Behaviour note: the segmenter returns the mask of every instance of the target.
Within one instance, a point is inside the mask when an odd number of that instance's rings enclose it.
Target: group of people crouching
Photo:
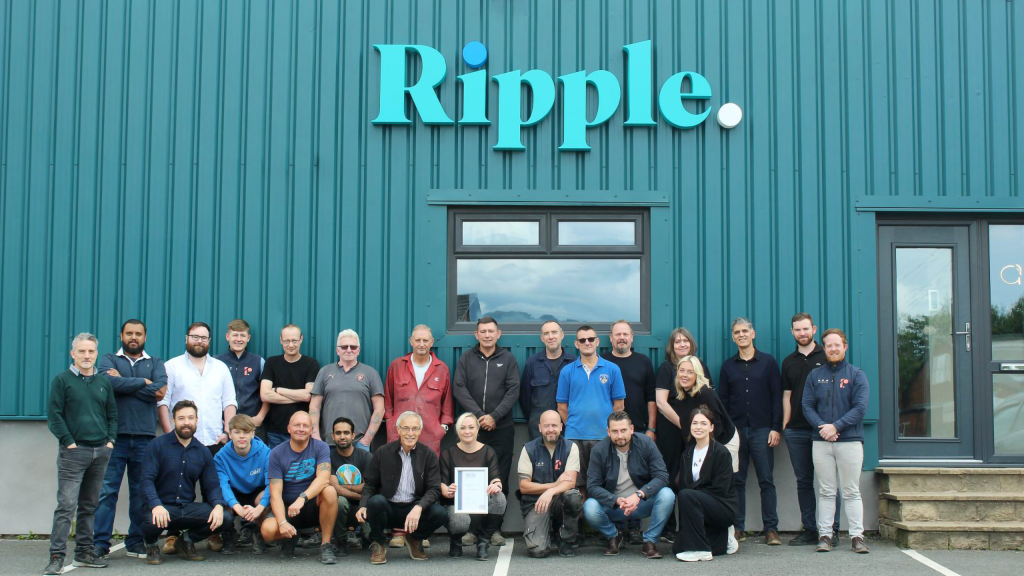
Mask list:
[[[335,447],[311,437],[312,423],[308,412],[295,412],[288,425],[289,441],[270,450],[255,434],[256,427],[250,416],[236,415],[229,423],[231,441],[215,455],[193,439],[199,417],[194,403],[185,400],[172,407],[174,430],[154,440],[148,448],[142,471],[142,490],[151,509],[142,526],[148,564],[164,562],[159,539],[164,531],[177,536],[173,551],[184,560],[202,560],[194,545],[217,533],[223,542],[222,554],[237,554],[239,548],[251,547],[254,554],[266,554],[270,545],[280,544],[280,556],[295,557],[300,531],[319,529],[321,563],[333,564],[351,548],[370,547],[370,564],[387,563],[387,530],[403,530],[407,551],[413,560],[427,560],[428,537],[445,526],[450,538],[449,557],[463,556],[464,537],[473,529],[476,560],[489,560],[490,535],[499,527],[507,505],[495,451],[478,440],[479,423],[471,413],[464,414],[454,423],[459,441],[438,455],[418,442],[424,424],[417,412],[404,412],[395,421],[399,439],[371,453],[354,449],[354,424],[343,416],[333,423]],[[524,535],[531,557],[573,556],[581,517],[608,540],[605,555],[617,555],[624,540],[615,523],[650,518],[641,552],[649,558],[661,558],[656,542],[677,505],[681,517],[672,552],[682,561],[710,560],[712,555],[736,552],[729,536],[737,505],[731,453],[714,439],[714,415],[706,408],[698,408],[691,414],[687,444],[674,493],[662,454],[647,435],[636,433],[627,412],[617,410],[607,418],[607,437],[592,447],[585,485],[578,482],[581,471],[580,447],[562,437],[562,419],[555,410],[542,414],[539,425],[540,437],[525,444],[519,459],[519,499],[527,528]],[[488,514],[475,517],[455,511],[456,467],[487,468]]]

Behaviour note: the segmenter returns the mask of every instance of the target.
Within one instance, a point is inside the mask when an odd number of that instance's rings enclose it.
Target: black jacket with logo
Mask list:
[[[517,362],[512,354],[505,348],[497,347],[491,356],[485,357],[477,345],[462,354],[456,367],[454,381],[454,395],[462,410],[473,414],[479,418],[485,415],[490,415],[495,419],[497,428],[510,427],[513,423],[513,409],[519,399],[520,376]]]

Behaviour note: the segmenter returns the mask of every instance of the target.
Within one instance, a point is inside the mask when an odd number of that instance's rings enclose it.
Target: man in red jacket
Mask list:
[[[423,418],[423,428],[419,442],[439,454],[442,437],[453,422],[453,406],[449,368],[430,352],[434,342],[430,327],[418,324],[413,330],[409,341],[414,352],[395,359],[388,368],[384,386],[385,418],[390,423],[394,417],[407,411],[415,412]],[[399,438],[396,426],[387,425],[388,441],[393,442]]]

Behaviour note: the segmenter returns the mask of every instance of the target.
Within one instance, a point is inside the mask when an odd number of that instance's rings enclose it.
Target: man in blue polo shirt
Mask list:
[[[581,355],[576,361],[562,369],[559,376],[556,397],[558,412],[566,424],[565,437],[580,447],[581,473],[577,478],[577,486],[585,487],[591,449],[606,436],[606,421],[611,412],[623,410],[626,393],[620,370],[617,365],[600,357],[597,353],[599,342],[596,332],[591,326],[583,325],[577,329],[575,346]]]

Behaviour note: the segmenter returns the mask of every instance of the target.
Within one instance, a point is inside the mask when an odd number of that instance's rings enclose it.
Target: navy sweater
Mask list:
[[[118,371],[121,377],[105,376],[110,380],[114,393],[117,409],[119,435],[132,435],[155,436],[158,423],[155,394],[168,383],[163,361],[159,358],[143,358],[132,365],[128,358],[110,352],[101,358],[97,365],[97,373],[105,375],[111,367]],[[144,382],[147,378],[153,382],[148,385]]]

